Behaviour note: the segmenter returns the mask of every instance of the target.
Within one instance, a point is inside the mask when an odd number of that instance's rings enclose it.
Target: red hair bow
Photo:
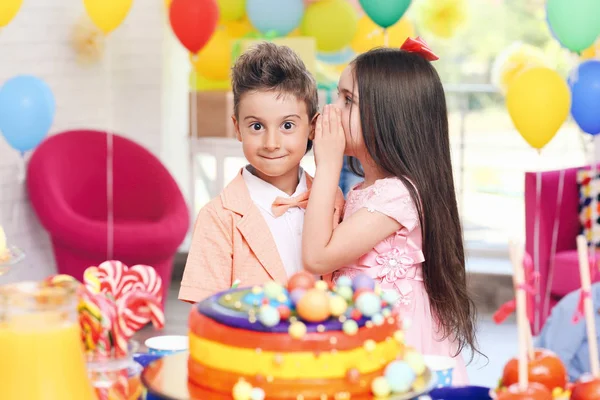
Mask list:
[[[409,37],[405,41],[400,48],[402,50],[413,53],[417,53],[428,61],[434,61],[440,59],[428,46],[420,37],[413,39]]]

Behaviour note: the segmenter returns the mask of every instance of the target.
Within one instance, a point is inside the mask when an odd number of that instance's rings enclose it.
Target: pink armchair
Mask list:
[[[50,234],[55,258],[59,273],[68,274],[80,280],[86,267],[96,265],[107,259],[107,185],[106,160],[107,154],[106,133],[92,130],[67,131],[53,136],[43,142],[32,155],[27,172],[27,187],[32,205],[42,224]],[[158,159],[143,147],[125,138],[114,135],[114,253],[112,258],[128,265],[143,264],[153,266],[161,277],[166,291],[170,283],[174,257],[188,230],[190,219],[185,201],[175,181]]]
[[[550,289],[550,304],[545,314],[543,309],[550,268],[553,230],[557,211],[557,200],[561,171],[549,171],[541,173],[540,229],[539,234],[540,294],[539,321],[532,320],[531,324],[534,335],[539,332],[554,305],[564,296],[570,292],[580,287],[580,278],[576,245],[576,237],[581,231],[581,225],[579,221],[579,192],[577,182],[577,172],[580,168],[565,169],[562,202],[560,209],[556,253],[554,257],[554,272]],[[535,253],[534,242],[536,211],[536,188],[538,173],[534,172],[527,172],[525,178],[526,249],[533,259]]]

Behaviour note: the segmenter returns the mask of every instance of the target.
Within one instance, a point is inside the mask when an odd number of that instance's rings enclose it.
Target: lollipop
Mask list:
[[[577,236],[577,245],[579,260],[581,284],[582,284],[580,305],[583,310],[578,310],[578,313],[583,313],[585,318],[589,349],[590,362],[591,368],[591,374],[583,376],[573,387],[571,395],[571,400],[595,399],[600,398],[600,365],[597,341],[597,337],[594,313],[595,315],[594,306],[590,294],[591,284],[587,242],[584,236]]]
[[[5,233],[1,225],[0,228],[0,263],[6,261],[10,258],[10,254],[8,249],[7,246],[7,242]]]
[[[112,304],[110,309],[102,319],[104,326],[110,334],[117,355],[126,355],[128,348],[127,343],[135,333],[150,321],[158,329],[164,328],[164,314],[161,307],[162,294],[162,281],[152,266],[136,265],[130,268],[118,261],[105,261],[97,267],[89,267],[84,274],[84,283],[89,292],[96,295],[89,297],[96,300],[98,296],[110,300]],[[91,303],[99,306],[98,302],[93,301]],[[93,325],[88,330],[93,331]]]

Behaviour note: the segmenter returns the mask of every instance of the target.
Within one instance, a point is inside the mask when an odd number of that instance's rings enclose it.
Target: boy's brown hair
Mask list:
[[[260,91],[272,91],[287,95],[293,95],[300,101],[305,102],[310,123],[318,112],[318,100],[317,85],[314,78],[306,68],[304,63],[294,51],[286,46],[281,46],[268,42],[261,42],[240,55],[232,69],[232,88],[234,100],[234,115],[238,118],[239,104],[242,96],[247,92]],[[312,146],[312,141],[309,141],[308,151]]]

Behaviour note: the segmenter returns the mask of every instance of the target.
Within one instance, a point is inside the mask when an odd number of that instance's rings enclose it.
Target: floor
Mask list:
[[[516,325],[511,319],[499,326],[494,324],[488,312],[480,315],[478,326],[478,338],[481,350],[487,358],[476,356],[472,363],[467,366],[471,384],[489,387],[495,386],[501,376],[502,370],[507,361],[517,353],[517,344]],[[149,327],[136,334],[136,338],[141,344],[147,338],[161,334],[174,334],[187,335],[187,320],[191,305],[177,300],[178,285],[172,285],[166,307],[166,326],[160,333]],[[465,354],[467,361],[470,354]]]

